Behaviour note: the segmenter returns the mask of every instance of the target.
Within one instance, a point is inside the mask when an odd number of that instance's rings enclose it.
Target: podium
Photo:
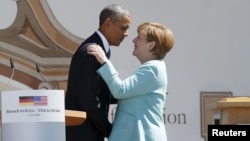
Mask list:
[[[14,141],[19,140],[24,141],[33,141],[56,140],[65,141],[65,126],[69,126],[80,125],[85,121],[86,117],[86,113],[82,111],[65,110],[64,101],[64,90],[15,90],[13,91],[5,91],[1,92],[1,129],[2,141]],[[15,134],[15,136],[11,135]]]
[[[83,111],[69,110],[66,109],[64,112],[65,112],[65,125],[68,126],[73,126],[82,124],[86,119],[86,112]],[[2,112],[0,109],[0,127],[2,127]],[[33,90],[33,92],[36,92],[41,90]],[[23,91],[17,91],[19,93]],[[44,91],[43,89],[42,91]]]
[[[219,118],[219,124],[250,124],[250,97],[234,97],[230,98],[226,98],[216,102],[209,104],[207,107],[208,110],[213,110],[214,116],[217,116],[215,117]]]
[[[65,110],[65,125],[68,126],[73,126],[82,124],[86,119],[86,112],[71,110]]]

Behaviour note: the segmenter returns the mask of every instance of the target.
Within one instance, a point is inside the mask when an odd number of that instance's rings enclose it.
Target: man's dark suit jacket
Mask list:
[[[112,126],[108,119],[108,111],[111,98],[110,92],[107,86],[103,80],[96,72],[100,65],[94,56],[87,54],[86,50],[88,45],[91,43],[94,43],[99,45],[105,50],[101,39],[96,32],[92,35],[82,43],[73,56],[71,62],[68,79],[68,85],[65,100],[65,108],[69,110],[74,110],[85,111],[87,115],[87,118],[83,124],[78,126],[66,126],[66,141],[103,141],[104,137],[108,137],[111,131]]]

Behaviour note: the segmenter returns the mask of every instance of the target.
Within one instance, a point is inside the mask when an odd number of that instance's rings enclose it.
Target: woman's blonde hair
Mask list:
[[[145,22],[141,24],[140,24],[137,29],[137,32],[142,34],[146,36],[148,42],[154,41],[155,42],[155,46],[152,50],[153,54],[159,59],[160,59],[164,58],[169,51],[173,48],[174,44],[174,36],[171,30],[161,24],[152,22]]]

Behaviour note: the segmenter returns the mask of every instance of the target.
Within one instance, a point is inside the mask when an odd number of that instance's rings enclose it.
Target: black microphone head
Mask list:
[[[39,74],[40,72],[40,68],[38,64],[36,64],[36,69]]]
[[[15,68],[14,63],[11,57],[10,60],[10,66],[12,69]]]

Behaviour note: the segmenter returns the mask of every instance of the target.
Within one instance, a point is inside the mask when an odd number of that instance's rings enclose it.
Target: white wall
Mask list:
[[[129,9],[132,16],[132,23],[129,37],[123,42],[119,48],[112,47],[112,61],[117,68],[122,78],[128,76],[139,64],[136,58],[131,55],[133,48],[132,40],[136,35],[136,29],[137,25],[145,21],[152,21],[159,22],[166,25],[174,32],[176,40],[176,44],[173,50],[166,56],[166,63],[168,68],[169,84],[168,88],[169,92],[166,105],[166,114],[171,113],[186,113],[187,124],[167,123],[166,126],[169,141],[180,141],[184,140],[191,141],[201,141],[205,140],[201,137],[200,118],[200,91],[232,91],[234,96],[250,96],[250,74],[250,66],[248,62],[250,58],[248,54],[250,51],[250,20],[249,16],[250,10],[250,0],[163,0],[149,1],[139,0],[135,1],[115,0],[104,1],[96,0],[48,0],[49,3],[56,17],[65,28],[74,34],[82,38],[86,38],[97,29],[99,13],[104,6],[111,3],[117,3]],[[16,12],[16,8],[15,1],[9,0],[0,0],[0,29],[8,27],[13,22]]]

